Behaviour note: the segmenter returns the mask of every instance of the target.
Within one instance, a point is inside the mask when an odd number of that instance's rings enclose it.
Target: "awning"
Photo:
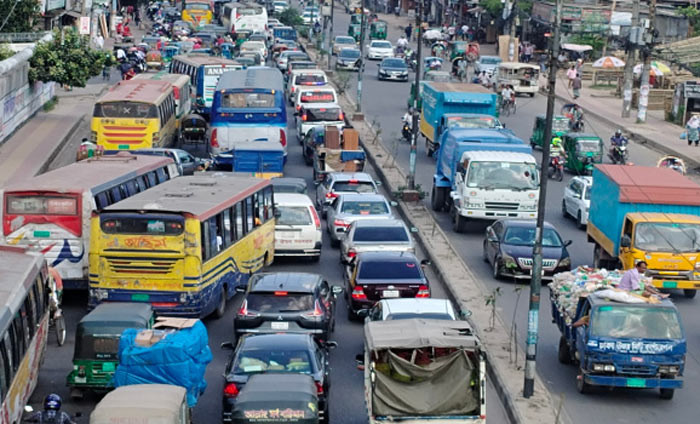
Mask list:
[[[583,45],[568,43],[563,43],[561,46],[563,49],[578,52],[582,52],[589,51],[593,50],[592,46],[587,45]]]

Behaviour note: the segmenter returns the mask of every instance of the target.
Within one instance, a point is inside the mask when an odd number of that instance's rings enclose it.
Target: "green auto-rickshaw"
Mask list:
[[[356,13],[351,15],[351,24],[361,24],[362,19],[362,15],[360,13]]]
[[[574,132],[568,132],[562,138],[563,146],[567,154],[567,159],[564,167],[570,171],[578,175],[592,175],[593,165],[603,163],[603,155],[604,149],[602,139],[596,135]]]
[[[348,27],[348,30],[347,35],[353,37],[357,43],[358,42],[359,42],[361,34],[361,24],[355,24],[351,23]]]
[[[370,27],[370,39],[376,39],[385,40],[387,37],[387,22],[382,20],[371,22]]]
[[[151,328],[154,321],[154,315],[151,305],[147,303],[102,303],[81,319],[77,327],[73,363],[73,369],[67,377],[67,384],[71,389],[71,397],[81,398],[84,391],[106,392],[113,388],[112,378],[118,363],[118,357],[120,336],[125,329],[132,328]]]
[[[542,147],[544,142],[549,138],[544,136],[545,132],[545,123],[546,119],[545,115],[538,115],[535,119],[532,135],[530,139],[530,143],[533,148],[536,146]],[[561,137],[569,131],[569,120],[567,117],[559,115],[554,115],[552,123],[552,136]]]
[[[450,56],[450,62],[459,57],[465,57],[467,51],[468,43],[465,41],[454,41],[449,44]]]

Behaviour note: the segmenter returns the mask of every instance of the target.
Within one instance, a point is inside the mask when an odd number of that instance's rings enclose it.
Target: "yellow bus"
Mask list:
[[[214,5],[212,1],[206,0],[186,0],[185,5],[182,11],[182,19],[183,21],[192,23],[195,28],[211,23],[214,16]]]
[[[237,288],[245,287],[251,274],[272,263],[274,256],[274,234],[275,224],[273,189],[269,180],[220,174],[179,177],[93,214],[89,255],[89,307],[93,308],[102,302],[149,302],[158,313],[173,316],[203,317],[213,313],[217,317],[223,316],[227,300],[235,294]]]
[[[151,73],[144,73],[138,74],[132,79],[144,81],[164,81],[170,83],[173,87],[176,104],[175,112],[178,125],[181,119],[190,113],[192,108],[191,89],[191,81],[188,75],[169,73],[166,71],[162,71],[155,74]]]
[[[168,147],[175,144],[177,140],[176,113],[176,102],[173,85],[167,81],[122,80],[114,86],[96,102],[91,123],[92,141],[103,147],[106,151],[123,150],[132,150],[146,148]]]
[[[49,274],[46,262],[40,252],[31,252],[22,247],[0,245],[0,391],[1,397],[0,423],[21,423],[24,408],[37,385],[39,370],[46,349],[50,310],[49,301]]]

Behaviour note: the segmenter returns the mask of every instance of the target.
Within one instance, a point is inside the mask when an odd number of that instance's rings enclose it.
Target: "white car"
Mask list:
[[[310,103],[301,108],[297,114],[297,136],[300,142],[313,127],[319,127],[336,126],[340,132],[345,125],[343,112],[340,106],[334,103]]]
[[[450,301],[446,299],[424,298],[402,298],[398,299],[383,299],[379,301],[370,309],[365,312],[369,321],[380,321],[419,318],[445,320],[457,320],[457,315]]]
[[[304,25],[312,25],[315,23],[320,21],[320,16],[319,12],[310,10],[306,10],[305,12],[304,10],[302,17]]]
[[[371,60],[380,60],[387,57],[394,57],[394,51],[391,42],[384,40],[373,40],[367,47],[368,52],[366,57]]]
[[[321,103],[338,103],[338,97],[334,88],[329,85],[324,86],[299,86],[296,92],[293,100],[293,104],[297,112],[304,106],[308,104]]]
[[[240,53],[249,52],[258,52],[263,58],[267,58],[267,47],[263,41],[247,41],[242,43],[240,47]]]
[[[565,190],[562,202],[562,213],[564,217],[571,216],[575,218],[579,228],[584,229],[587,225],[590,203],[590,191],[592,184],[592,177],[588,176],[576,176],[571,179]]]
[[[309,196],[305,194],[295,193],[275,193],[275,207],[279,215],[276,219],[275,230],[275,256],[307,256],[316,261],[320,259],[322,244],[322,235],[320,218]]]
[[[325,71],[318,69],[299,69],[291,73],[290,77],[287,81],[287,92],[290,105],[293,105],[294,98],[297,90],[301,87],[309,87],[328,86],[328,81]]]
[[[273,2],[274,13],[276,14],[280,14],[289,7],[289,5],[286,1],[282,0],[277,0]]]

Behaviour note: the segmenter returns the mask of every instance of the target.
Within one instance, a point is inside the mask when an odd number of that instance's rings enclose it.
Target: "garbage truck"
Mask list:
[[[647,261],[646,275],[650,276],[655,287],[668,290],[681,289],[686,297],[694,298],[700,286],[700,186],[674,170],[666,168],[614,165],[597,165],[593,171],[593,182],[590,194],[590,206],[587,230],[588,241],[594,243],[594,267],[612,269],[618,268],[630,269],[640,261]]]
[[[364,370],[365,398],[370,424],[397,422],[408,424],[444,424],[464,422],[475,423],[485,423],[485,387],[486,363],[479,339],[474,335],[468,322],[415,318],[402,320],[366,321],[364,331],[364,353],[355,357],[359,368]]]

